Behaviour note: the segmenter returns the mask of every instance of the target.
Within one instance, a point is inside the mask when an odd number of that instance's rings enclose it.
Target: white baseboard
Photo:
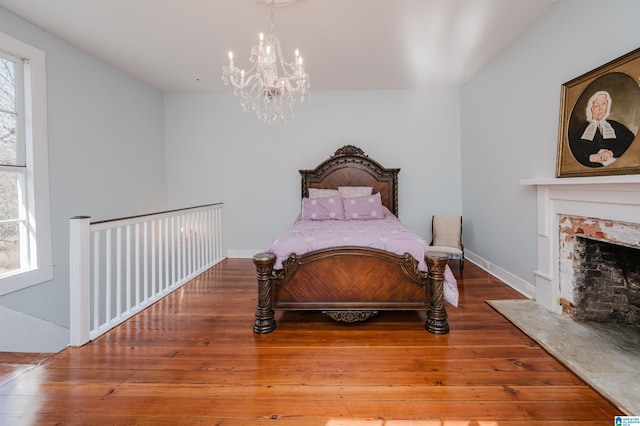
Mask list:
[[[0,352],[4,352],[55,353],[61,351],[69,345],[70,337],[69,329],[15,310],[0,306]]]
[[[227,257],[230,258],[253,258],[254,255],[259,253],[263,251],[263,249],[228,249],[227,252]]]
[[[521,294],[531,299],[535,299],[536,290],[535,289],[535,285],[530,283],[495,265],[483,258],[472,252],[465,250],[465,260],[468,260],[517,291]]]

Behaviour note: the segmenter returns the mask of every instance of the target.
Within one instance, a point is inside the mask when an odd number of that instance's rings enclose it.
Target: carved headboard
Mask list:
[[[313,170],[300,170],[302,185],[302,197],[308,197],[308,188],[322,188],[335,189],[339,186],[368,186],[373,187],[373,193],[380,192],[382,204],[398,217],[398,178],[399,168],[386,169],[378,163],[364,154],[363,150],[352,145],[346,145],[339,149],[330,157],[321,163]]]

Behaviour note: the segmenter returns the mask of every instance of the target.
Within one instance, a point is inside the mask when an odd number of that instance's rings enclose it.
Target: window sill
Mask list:
[[[4,295],[52,280],[53,278],[53,266],[49,266],[22,272],[19,272],[15,274],[0,278],[0,296]]]

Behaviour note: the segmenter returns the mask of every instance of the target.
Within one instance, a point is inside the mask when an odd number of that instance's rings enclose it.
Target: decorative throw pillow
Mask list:
[[[372,194],[372,187],[356,186],[339,186],[338,189],[343,198],[350,198],[357,197],[368,196]]]
[[[344,216],[346,220],[361,220],[384,219],[384,210],[381,201],[380,193],[375,193],[377,194],[366,196],[349,198],[344,200]]]
[[[313,198],[326,197],[336,196],[340,194],[338,190],[336,189],[313,188],[308,188],[309,194],[309,198]]]
[[[303,198],[302,219],[305,220],[344,220],[344,210],[342,197],[338,195],[337,196],[312,198]]]

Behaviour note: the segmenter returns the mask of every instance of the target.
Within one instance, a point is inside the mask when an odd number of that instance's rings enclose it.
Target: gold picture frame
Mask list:
[[[639,48],[568,82],[562,85],[556,173],[556,177],[574,177],[631,174],[640,174],[640,74],[640,48]]]

